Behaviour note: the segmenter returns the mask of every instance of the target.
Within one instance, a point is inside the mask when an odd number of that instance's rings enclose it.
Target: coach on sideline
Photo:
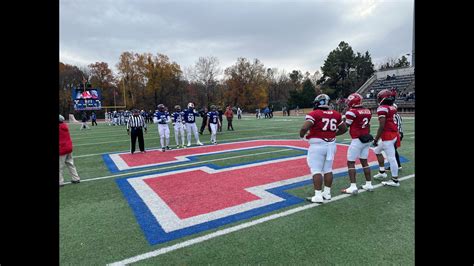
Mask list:
[[[127,132],[131,137],[131,154],[135,153],[136,140],[138,136],[139,148],[141,152],[145,152],[144,144],[143,131],[143,127],[145,131],[146,134],[147,130],[147,127],[144,119],[140,114],[138,109],[134,109],[133,111],[133,115],[129,118],[127,125]],[[131,135],[130,133],[131,130]]]

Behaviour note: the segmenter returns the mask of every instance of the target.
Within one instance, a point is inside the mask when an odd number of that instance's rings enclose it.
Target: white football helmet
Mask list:
[[[195,108],[194,103],[190,102],[190,104],[189,102],[187,107],[190,108],[194,108],[194,106]]]

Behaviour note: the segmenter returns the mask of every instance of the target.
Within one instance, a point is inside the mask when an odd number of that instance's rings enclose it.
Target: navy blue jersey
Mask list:
[[[196,117],[199,116],[197,112],[193,109],[186,109],[184,112],[184,121],[187,123],[195,123],[196,121]]]
[[[207,114],[208,120],[209,118],[209,123],[216,124],[218,123],[218,113],[214,111],[210,111],[212,112],[208,112]]]
[[[184,121],[184,117],[185,113],[182,111],[178,112],[174,112],[172,115],[172,119],[173,123],[183,123]]]
[[[159,111],[154,114],[154,115],[158,120],[158,124],[167,124],[169,121],[169,116],[170,118],[169,112],[161,112]]]

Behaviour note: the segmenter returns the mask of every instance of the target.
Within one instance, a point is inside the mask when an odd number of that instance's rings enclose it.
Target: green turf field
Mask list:
[[[360,264],[379,265],[392,264],[409,265],[414,264],[414,178],[407,178],[398,188],[381,187],[372,192],[360,193],[281,217],[153,257],[141,260],[135,264],[141,265],[248,264],[282,265],[297,264]],[[132,210],[115,181],[118,177],[125,177],[138,173],[150,173],[160,167],[123,173],[111,173],[104,164],[101,154],[128,151],[130,141],[124,126],[109,126],[100,122],[98,127],[80,131],[80,124],[69,124],[74,146],[74,161],[82,180],[81,184],[68,184],[60,190],[60,264],[65,265],[103,265],[123,260],[203,236],[288,210],[312,204],[305,202],[259,216],[161,244],[150,246],[137,222]],[[219,143],[263,139],[298,139],[298,132],[304,120],[303,116],[295,117],[277,117],[257,120],[253,115],[234,121],[235,131],[226,131],[227,121],[224,121],[223,131],[216,136]],[[222,166],[290,155],[302,155],[301,151],[271,147],[244,152],[238,151],[226,155],[228,159],[213,155],[202,156],[195,165],[205,161],[211,161],[216,165]],[[405,134],[399,154],[410,161],[404,164],[399,177],[414,175],[414,118],[406,117],[403,123]],[[150,149],[160,147],[156,125],[149,124],[149,130],[145,137],[145,148]],[[312,185],[286,190],[291,194],[303,198],[315,194]],[[340,194],[340,189],[349,185],[348,176],[334,179],[332,190],[333,199]],[[210,136],[207,130],[200,137],[202,143],[209,144]],[[338,143],[351,143],[347,134],[338,137]],[[170,145],[174,148],[175,140],[171,127]],[[365,182],[360,172],[357,176],[358,185]],[[372,133],[377,129],[377,121],[372,119]],[[65,168],[65,182],[71,179]],[[179,166],[172,169],[183,169],[187,166]],[[374,185],[380,182],[374,179]],[[198,129],[201,122],[198,118]]]

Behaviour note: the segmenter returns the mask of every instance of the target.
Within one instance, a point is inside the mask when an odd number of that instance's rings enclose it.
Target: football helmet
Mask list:
[[[177,112],[181,111],[181,109],[180,105],[175,105],[174,107],[176,111],[179,111]]]
[[[164,104],[159,104],[157,107],[160,112],[164,112],[165,111],[165,107]]]
[[[382,89],[377,95],[377,101],[380,106],[384,101],[390,101],[392,104],[395,99],[396,91],[395,92],[391,90],[386,89]]]
[[[362,106],[362,101],[363,97],[360,94],[356,93],[351,93],[353,94],[349,95],[346,102],[349,108]]]
[[[192,109],[196,106],[193,105],[195,104],[191,102],[189,103],[188,103],[187,107]]]
[[[217,109],[218,108],[214,105],[211,105],[210,107],[211,111],[216,111]]]
[[[320,94],[316,96],[313,102],[314,106],[314,109],[319,108],[324,108],[329,109],[329,104],[330,98],[328,95],[324,94]]]

